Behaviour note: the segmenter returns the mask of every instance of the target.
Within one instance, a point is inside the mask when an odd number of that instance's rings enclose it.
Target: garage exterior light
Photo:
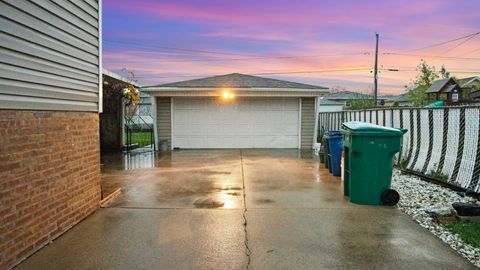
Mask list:
[[[222,95],[223,99],[226,100],[232,100],[234,98],[234,94],[228,91],[224,91]]]

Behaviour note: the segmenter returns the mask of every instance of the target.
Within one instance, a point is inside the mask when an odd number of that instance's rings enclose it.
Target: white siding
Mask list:
[[[157,127],[158,145],[160,150],[161,144],[165,141],[167,144],[169,150],[171,147],[171,97],[159,97],[156,99],[156,103],[157,109],[156,107],[157,117]]]
[[[97,111],[99,96],[99,49],[99,1],[88,0],[71,2],[64,0],[45,1],[41,0],[5,0],[0,2],[0,109],[66,110],[79,111]]]
[[[311,149],[313,145],[314,134],[315,124],[315,98],[311,97],[307,98],[302,98],[301,103],[301,149]]]

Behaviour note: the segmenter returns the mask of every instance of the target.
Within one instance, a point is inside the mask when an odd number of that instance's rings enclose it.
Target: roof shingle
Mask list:
[[[447,79],[442,79],[434,81],[432,85],[426,90],[426,93],[436,93],[442,90],[442,89],[447,83],[451,81],[451,78],[445,78]]]
[[[143,89],[163,87],[190,88],[276,88],[309,89],[329,89],[326,87],[318,86],[281,80],[248,75],[236,73],[216,76],[204,78],[164,84],[144,87]]]

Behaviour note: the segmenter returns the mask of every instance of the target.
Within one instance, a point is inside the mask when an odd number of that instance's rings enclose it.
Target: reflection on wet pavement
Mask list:
[[[122,194],[111,206],[116,207],[177,208],[243,208],[243,188],[242,177],[246,177],[248,192],[252,192],[246,202],[253,207],[262,207],[266,205],[289,206],[290,202],[281,199],[283,192],[307,191],[305,196],[314,204],[319,202],[317,196],[311,196],[321,188],[329,190],[333,188],[339,190],[338,178],[332,177],[319,170],[318,161],[311,151],[302,151],[294,149],[253,149],[249,150],[187,150],[175,151],[167,153],[143,152],[133,154],[102,156],[102,189],[105,195],[110,191],[119,187],[123,188]],[[338,196],[338,203],[343,203],[342,196]],[[328,187],[320,187],[319,183],[322,183]],[[252,199],[256,193],[259,197]]]
[[[102,155],[101,160],[102,165],[102,169],[131,170],[140,169],[151,168],[155,167],[155,160],[159,158],[159,154],[151,150],[144,150],[144,151],[107,154],[108,155]]]
[[[195,151],[176,151],[164,154],[160,153],[143,153],[135,155],[107,156],[103,158],[104,164],[102,168],[102,189],[106,193],[114,187],[122,187],[122,194],[116,201],[112,203],[110,207],[178,208],[240,208],[243,204],[241,195],[242,190],[241,177],[241,165],[239,157],[239,151],[232,150],[226,151],[219,150],[205,151]],[[144,167],[152,165],[149,169]],[[135,163],[135,167],[130,166]]]

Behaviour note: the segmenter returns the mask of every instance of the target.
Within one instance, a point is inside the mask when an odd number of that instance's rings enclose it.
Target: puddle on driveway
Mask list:
[[[167,153],[153,152],[132,153],[128,155],[103,156],[102,177],[102,189],[107,190],[111,187],[123,187],[123,192],[118,204],[124,206],[139,207],[219,208],[232,209],[243,208],[242,166],[248,169],[251,187],[254,192],[263,191],[267,192],[302,191],[318,187],[319,175],[317,162],[309,159],[302,159],[311,155],[288,150],[265,150],[245,151],[245,163],[239,162],[239,151],[186,151],[181,150]],[[280,202],[274,197],[270,198],[266,197],[256,199],[258,206]]]
[[[210,198],[199,198],[201,199],[197,199],[194,203],[195,207],[200,208],[218,208],[223,207],[225,203],[223,202],[217,201]]]

